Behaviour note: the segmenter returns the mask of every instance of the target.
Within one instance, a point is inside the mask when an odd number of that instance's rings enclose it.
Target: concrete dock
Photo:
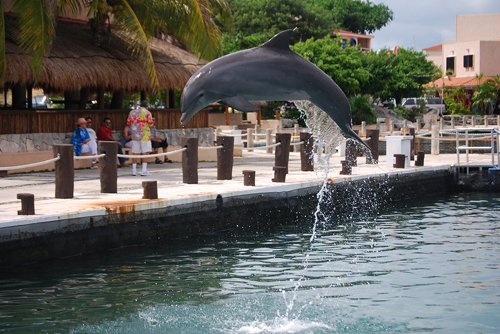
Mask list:
[[[31,238],[42,238],[52,233],[73,233],[95,227],[114,225],[148,219],[158,219],[162,214],[169,215],[169,208],[186,208],[198,206],[196,210],[201,217],[204,209],[199,206],[233,198],[253,197],[268,193],[279,194],[291,193],[296,194],[311,193],[317,191],[325,179],[325,170],[315,161],[316,172],[300,172],[300,153],[290,152],[289,169],[285,183],[272,182],[275,154],[267,154],[263,149],[252,152],[244,152],[242,157],[234,157],[233,180],[217,180],[217,162],[199,162],[199,184],[183,184],[181,163],[148,164],[148,169],[153,175],[145,177],[131,175],[131,167],[118,168],[118,193],[100,193],[99,169],[85,169],[75,170],[75,184],[74,199],[55,199],[55,172],[42,172],[10,175],[0,179],[0,244],[11,243],[10,249],[14,252],[16,244]],[[448,170],[458,161],[456,154],[425,155],[424,167],[414,167],[414,161],[405,169],[387,168],[385,156],[380,156],[378,165],[366,164],[365,157],[357,157],[357,167],[352,167],[352,175],[339,175],[344,157],[335,156],[331,158],[327,179],[334,183],[387,175],[399,175]],[[22,203],[16,196],[20,193],[32,193],[35,198],[35,215],[17,215]],[[142,181],[156,180],[158,185],[158,199],[153,200],[143,199]],[[470,159],[472,164],[486,166],[491,164],[491,154],[473,154]],[[255,186],[244,186],[242,170],[254,170],[256,174]],[[138,165],[138,172],[142,166]]]

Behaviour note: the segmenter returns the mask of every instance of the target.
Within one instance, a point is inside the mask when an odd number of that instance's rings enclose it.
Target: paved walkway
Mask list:
[[[195,185],[182,183],[181,163],[163,164],[148,164],[148,169],[153,175],[148,177],[132,176],[130,167],[118,169],[118,192],[114,194],[101,194],[100,189],[99,170],[85,169],[75,171],[75,190],[73,199],[55,199],[54,172],[44,172],[21,174],[13,174],[0,179],[0,228],[14,225],[69,218],[80,214],[91,215],[120,210],[120,207],[128,206],[127,210],[135,210],[200,201],[207,198],[215,199],[219,193],[228,196],[249,193],[284,191],[320,184],[324,179],[324,169],[320,168],[314,172],[300,172],[300,153],[290,152],[289,173],[286,178],[286,183],[275,183],[270,180],[274,177],[274,154],[266,154],[262,149],[254,152],[243,151],[243,157],[234,157],[233,180],[217,181],[217,166],[215,162],[199,162],[199,183]],[[339,176],[342,157],[333,156],[328,177],[334,181],[346,178],[355,178],[387,173],[415,171],[414,162],[405,170],[386,167],[385,156],[381,156],[378,165],[367,165],[364,157],[358,158],[358,167],[353,167],[352,176]],[[456,163],[456,154],[446,154],[437,156],[425,155],[425,166],[419,169],[438,169],[447,168]],[[17,193],[31,193],[35,195],[35,216],[21,216],[16,213],[21,209],[21,202],[17,198]],[[157,180],[159,200],[144,200],[142,184],[146,180]],[[243,185],[243,170],[256,170],[256,187],[249,187]],[[491,165],[491,154],[473,154],[469,160],[475,164]]]

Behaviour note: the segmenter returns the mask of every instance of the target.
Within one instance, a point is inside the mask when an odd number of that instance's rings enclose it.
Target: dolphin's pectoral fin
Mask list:
[[[226,97],[221,100],[223,103],[233,108],[234,109],[241,111],[246,112],[258,111],[260,109],[258,107],[251,104],[246,98],[241,95],[237,95],[237,96],[230,97]]]

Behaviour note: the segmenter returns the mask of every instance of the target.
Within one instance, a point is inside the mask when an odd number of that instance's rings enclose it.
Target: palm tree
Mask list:
[[[44,59],[49,52],[55,36],[55,29],[59,15],[65,10],[77,13],[86,9],[94,30],[96,44],[101,43],[102,35],[106,24],[121,31],[124,35],[133,53],[140,56],[153,89],[158,88],[158,81],[149,43],[152,37],[158,37],[165,33],[171,35],[186,46],[192,52],[205,59],[212,59],[217,55],[220,48],[220,39],[221,33],[218,23],[230,28],[232,22],[231,11],[225,0],[9,0],[2,0],[0,11],[0,85],[3,85],[6,70],[5,47],[5,39],[14,28],[5,23],[4,9],[8,4],[12,4],[12,11],[17,13],[17,33],[16,38],[20,46],[31,56],[31,70],[36,75],[40,72]]]

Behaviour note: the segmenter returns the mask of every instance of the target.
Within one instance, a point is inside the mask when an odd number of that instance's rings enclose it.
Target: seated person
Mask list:
[[[91,117],[86,117],[85,119],[87,122],[87,131],[89,134],[91,141],[93,140],[93,141],[97,142],[97,136],[95,131],[93,130],[92,125],[93,122]]]
[[[91,140],[88,132],[86,128],[87,126],[87,121],[83,118],[79,118],[76,123],[78,127],[73,133],[71,142],[74,146],[74,151],[77,156],[79,156],[83,153],[91,153],[91,155],[97,155],[97,145],[95,141]],[[98,162],[97,159],[92,159],[92,164],[96,164]],[[97,168],[97,166],[92,166],[92,168]]]
[[[127,124],[124,129],[124,134],[123,132],[124,139],[120,139],[119,141],[122,145],[124,147],[131,148],[132,146],[132,132],[129,126]]]
[[[105,117],[103,120],[101,127],[97,130],[97,140],[100,141],[113,141],[118,143],[118,154],[123,154],[122,148],[122,144],[117,140],[114,139],[111,127],[111,120],[109,117]],[[126,158],[118,158],[120,163],[120,166],[125,166],[125,164]]]
[[[150,127],[151,142],[154,154],[158,153],[158,148],[162,148],[163,149],[163,153],[167,153],[168,144],[167,139],[162,140],[160,136],[158,135],[155,124]],[[158,157],[156,158],[155,163],[159,164],[163,164],[164,162],[171,163],[173,161],[167,158],[169,157],[165,156],[164,161]],[[153,121],[155,121],[155,117],[153,115],[152,117]]]

